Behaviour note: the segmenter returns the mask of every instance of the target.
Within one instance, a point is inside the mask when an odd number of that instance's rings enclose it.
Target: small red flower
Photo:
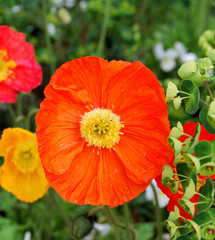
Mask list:
[[[77,204],[108,205],[112,207],[120,205],[136,197],[145,190],[151,181],[161,173],[164,165],[169,163],[174,153],[166,141],[170,132],[164,92],[154,74],[146,67],[139,62],[130,63],[121,61],[114,61],[108,62],[98,57],[85,57],[63,64],[53,75],[50,83],[45,90],[45,99],[41,104],[41,108],[36,118],[37,128],[37,135],[39,152],[47,178],[52,187],[66,200]]]
[[[0,26],[0,102],[5,103],[11,103],[16,102],[17,92],[30,92],[34,88],[41,84],[42,78],[42,73],[40,65],[36,62],[34,52],[33,46],[29,43],[25,42],[25,36],[23,33],[19,33],[7,26]]]

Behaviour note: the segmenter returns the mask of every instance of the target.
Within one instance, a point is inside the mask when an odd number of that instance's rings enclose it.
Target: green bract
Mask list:
[[[180,108],[182,99],[181,100],[180,96],[179,96],[173,99],[173,105],[176,110],[180,110],[178,109]]]
[[[196,73],[198,69],[197,64],[194,60],[191,60],[185,63],[180,67],[178,71],[178,75],[184,80],[188,80],[191,77]]]
[[[210,104],[207,116],[207,120],[211,127],[215,130],[215,99],[212,103],[211,101],[211,104]]]
[[[215,134],[215,129],[213,128],[212,127],[208,121],[207,119],[209,108],[206,106],[202,108],[199,115],[200,120],[203,125],[208,132],[212,134]]]
[[[212,63],[215,63],[215,49],[214,49],[210,52],[209,56],[208,56]]]
[[[172,82],[169,82],[167,87],[166,96],[166,101],[167,103],[172,101],[173,99],[177,94],[179,92],[176,85]]]
[[[194,215],[195,211],[195,204],[186,199],[182,198],[178,200],[178,202],[182,208],[183,208],[185,212],[187,212],[192,216]]]
[[[190,94],[189,97],[190,98],[184,99],[185,107],[185,109],[188,114],[193,114],[198,110],[199,106],[199,100],[200,96],[199,89],[192,81],[188,80],[184,80],[181,85],[182,91],[183,91],[189,94]],[[187,95],[183,95],[186,97],[187,97]]]

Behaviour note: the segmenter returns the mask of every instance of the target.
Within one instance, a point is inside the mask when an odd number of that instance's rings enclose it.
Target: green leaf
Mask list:
[[[186,222],[191,226],[192,230],[192,231],[196,236],[198,240],[201,240],[200,228],[194,221],[186,219]]]
[[[203,163],[210,162],[212,157],[212,144],[208,141],[204,140],[200,142],[196,146],[194,150],[194,155],[198,158],[202,158],[204,159],[200,160],[200,164],[202,161]]]
[[[202,211],[206,209],[211,208],[209,207],[213,204],[214,198],[214,185],[211,179],[209,177],[206,181],[205,185],[200,188],[199,193],[201,194],[198,202],[197,209],[198,212]],[[201,196],[202,195],[204,196]]]
[[[144,239],[149,240],[151,240],[154,234],[154,228],[155,228],[154,224],[150,223],[142,223],[144,224],[139,224],[137,228],[136,234],[137,236],[137,240],[142,240],[143,235],[144,237]]]
[[[166,177],[172,177],[173,175],[173,170],[171,166],[169,165],[164,165],[162,173],[162,183],[163,185],[163,181],[164,181]]]
[[[200,167],[200,174],[202,175],[209,176],[215,174],[215,163],[209,162],[204,164]]]
[[[178,200],[178,202],[182,208],[183,208],[185,212],[187,212],[192,216],[194,215],[195,211],[195,204],[188,200],[183,198],[182,198]]]
[[[168,231],[170,232],[170,236],[173,238],[176,233],[177,230],[177,226],[174,224],[175,223],[169,220],[165,220],[165,222],[164,222],[167,226]]]
[[[195,184],[193,180],[191,179],[189,179],[189,183],[184,193],[184,194],[183,198],[188,199],[192,198],[195,193]]]
[[[185,109],[188,114],[193,114],[198,110],[199,106],[199,100],[200,96],[199,89],[191,80],[183,80],[182,83],[181,87],[182,91],[186,92],[186,93],[190,94],[189,98],[185,99],[184,100],[185,105]],[[185,98],[186,97],[188,96],[184,94]]]
[[[177,139],[181,137],[183,133],[183,128],[182,131],[178,128],[177,127],[173,127],[171,130],[169,137],[176,138]]]
[[[203,125],[208,132],[212,134],[215,134],[215,130],[212,128],[207,119],[208,112],[209,108],[206,106],[202,108],[199,115],[200,120]]]
[[[176,167],[177,171],[178,174],[181,174],[179,175],[178,176],[180,180],[184,180],[181,183],[183,187],[183,190],[186,191],[186,189],[189,184],[189,179],[192,179],[196,184],[197,178],[196,174],[192,171],[192,169],[187,166],[186,162],[179,162]]]
[[[186,161],[188,167],[191,168],[194,173],[197,174],[199,173],[200,166],[200,162],[199,162],[198,158],[197,158],[194,156],[190,154],[184,154],[183,156]]]
[[[211,127],[215,130],[215,101],[212,101],[214,102],[210,102],[212,103],[210,104],[207,116],[207,120]]]
[[[195,221],[198,225],[204,225],[202,224],[207,223],[211,221],[211,217],[209,212],[208,211],[205,211],[201,212],[195,215],[193,219],[191,220]]]
[[[174,209],[174,211],[171,211],[169,215],[168,220],[175,222],[180,216],[180,214],[179,210],[177,206],[175,206]]]
[[[190,146],[188,153],[192,154],[196,145],[198,144],[199,140],[200,133],[201,131],[201,127],[199,123],[198,123],[195,129],[195,132],[192,140]]]
[[[179,92],[176,85],[172,82],[170,81],[167,86],[166,97],[166,99],[165,99],[167,103],[171,102],[173,99],[177,94]]]

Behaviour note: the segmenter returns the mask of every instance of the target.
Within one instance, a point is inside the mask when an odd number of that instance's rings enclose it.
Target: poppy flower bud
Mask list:
[[[93,222],[91,218],[86,215],[79,215],[78,217],[73,220],[72,227],[72,235],[79,239],[81,239],[87,235],[89,234],[93,227]]]
[[[215,49],[214,49],[210,52],[209,56],[208,56],[212,63],[215,63]]]
[[[59,8],[58,15],[58,16],[60,20],[63,24],[67,24],[71,23],[72,19],[70,14],[65,8],[61,8],[60,10]]]

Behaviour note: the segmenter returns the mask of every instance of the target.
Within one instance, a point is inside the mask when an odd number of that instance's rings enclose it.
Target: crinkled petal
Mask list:
[[[47,171],[52,172],[56,174],[61,174],[66,171],[69,167],[75,156],[82,151],[83,145],[85,141],[80,135],[80,123],[81,117],[87,110],[86,105],[82,101],[86,101],[87,97],[84,93],[80,93],[72,90],[57,90],[50,86],[46,90],[46,94],[47,98],[43,101],[41,105],[41,109],[38,113],[36,117],[37,129],[37,135],[39,151],[42,162]]]
[[[124,168],[114,151],[112,152],[106,149],[104,149],[99,156],[93,147],[87,147],[86,144],[83,150],[72,162],[69,169],[63,175],[57,176],[52,173],[50,173],[45,170],[46,176],[51,185],[65,200],[78,204],[107,205],[114,207],[138,196],[141,192],[145,190],[148,184],[138,184],[129,179],[124,172]]]
[[[0,83],[0,102],[3,103],[15,103],[17,98],[17,92],[9,87],[3,83]]]

